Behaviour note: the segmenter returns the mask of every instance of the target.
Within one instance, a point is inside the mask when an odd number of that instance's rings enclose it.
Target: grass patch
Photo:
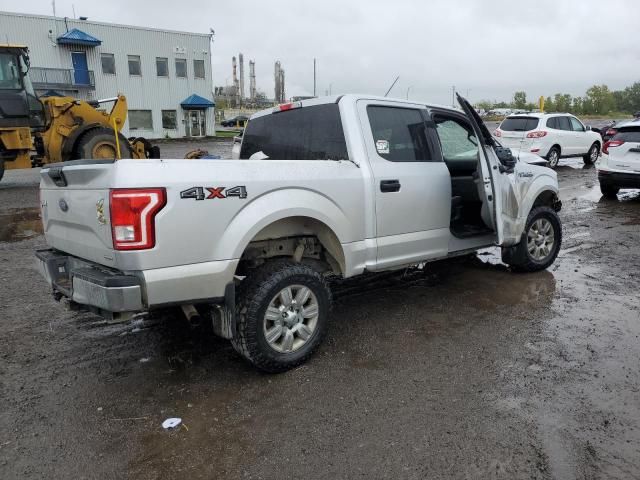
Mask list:
[[[217,130],[216,133],[216,137],[227,138],[232,138],[236,136],[241,132],[237,131],[233,131],[223,130],[224,131]]]

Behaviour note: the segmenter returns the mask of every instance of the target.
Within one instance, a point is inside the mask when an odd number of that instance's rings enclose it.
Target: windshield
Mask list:
[[[20,90],[22,86],[20,69],[17,61],[18,57],[14,54],[8,53],[0,53],[0,89],[5,90]]]

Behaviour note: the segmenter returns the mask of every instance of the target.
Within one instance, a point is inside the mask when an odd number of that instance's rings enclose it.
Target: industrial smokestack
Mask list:
[[[244,81],[244,68],[243,55],[241,52],[239,55],[239,85],[240,89],[239,93],[240,97],[241,100],[245,98]]]
[[[275,64],[274,74],[275,86],[275,101],[278,103],[284,103],[285,101],[284,68],[283,70],[280,61],[276,61]]]
[[[250,91],[250,98],[252,102],[255,101],[256,97],[256,90],[255,67],[255,61],[251,60],[250,62],[249,60],[249,69]]]

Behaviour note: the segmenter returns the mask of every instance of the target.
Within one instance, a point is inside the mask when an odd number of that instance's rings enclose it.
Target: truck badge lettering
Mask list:
[[[247,199],[247,191],[245,186],[236,186],[231,188],[223,187],[193,187],[180,192],[180,199],[194,199],[197,201],[208,199],[225,199],[235,197],[242,199]]]

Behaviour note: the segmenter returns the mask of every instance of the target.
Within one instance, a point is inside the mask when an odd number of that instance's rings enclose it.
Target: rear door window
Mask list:
[[[396,162],[410,162],[433,161],[427,138],[425,121],[419,109],[371,105],[366,108],[373,137],[374,146],[379,156],[389,161]]]
[[[533,117],[508,117],[501,123],[500,129],[504,131],[518,131],[522,132],[534,130],[538,125],[540,119]]]
[[[579,132],[583,132],[585,131],[584,127],[580,121],[573,117],[568,117],[570,121],[573,131]]]
[[[551,129],[558,129],[557,117],[552,117],[548,119],[547,118],[546,126]]]
[[[240,159],[247,159],[257,152],[262,152],[271,159],[292,160],[349,160],[338,104],[324,104],[299,108],[258,117],[249,121],[243,135],[243,141],[240,155]]]
[[[560,117],[556,117],[557,125],[558,125],[557,129],[562,130],[568,131],[572,131],[572,128],[568,117],[564,116]]]

